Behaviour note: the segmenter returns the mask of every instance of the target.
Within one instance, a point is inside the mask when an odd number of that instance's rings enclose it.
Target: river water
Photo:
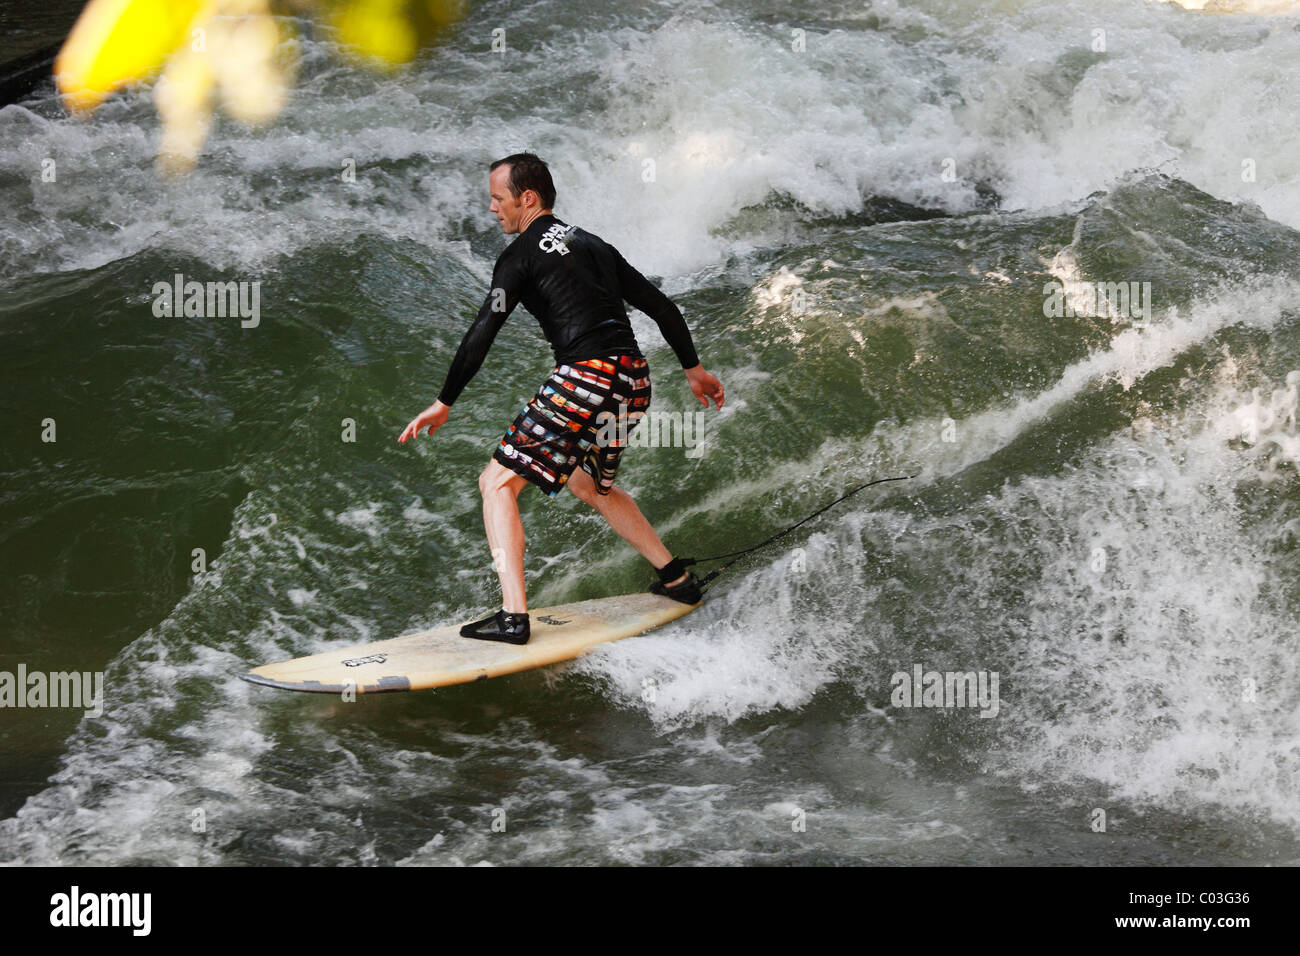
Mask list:
[[[165,182],[151,168],[159,125],[146,91],[115,96],[88,122],[70,120],[46,94],[0,110],[0,474],[0,669],[105,671],[105,711],[6,709],[0,729],[0,861],[25,863],[370,864],[1262,864],[1300,859],[1300,609],[1297,381],[1300,377],[1300,150],[1294,123],[1300,79],[1300,20],[1288,12],[1212,14],[1138,0],[646,3],[485,3],[407,72],[383,77],[346,68],[322,34],[306,34],[300,84],[278,123],[259,130],[220,120],[193,175]],[[559,217],[608,239],[682,305],[704,365],[727,386],[726,407],[707,412],[705,446],[631,448],[618,476],[677,555],[718,555],[765,539],[871,477],[919,475],[864,491],[728,570],[692,615],[571,664],[441,691],[343,700],[278,692],[238,680],[250,666],[479,617],[500,604],[475,481],[496,440],[554,363],[533,319],[518,309],[436,438],[396,444],[405,422],[434,399],[506,241],[487,207],[487,162],[524,147],[552,164]],[[577,498],[521,494],[531,607],[645,589],[654,572]],[[155,317],[152,288],[176,276],[260,284],[260,319]],[[922,671],[998,674],[997,713],[972,707],[894,707],[895,677]],[[1048,315],[1055,282],[1149,284],[1150,314]],[[633,314],[662,413],[698,408],[653,322]]]

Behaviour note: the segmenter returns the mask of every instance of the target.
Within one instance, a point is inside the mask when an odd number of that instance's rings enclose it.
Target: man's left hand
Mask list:
[[[417,437],[420,432],[427,427],[430,437],[434,434],[438,428],[447,422],[449,415],[449,407],[436,400],[435,402],[408,424],[399,438],[399,443],[404,443],[410,438]]]

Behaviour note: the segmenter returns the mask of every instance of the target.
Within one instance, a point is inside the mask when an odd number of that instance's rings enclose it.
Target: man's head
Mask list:
[[[550,211],[555,201],[555,189],[546,163],[532,153],[516,153],[494,162],[490,166],[489,186],[492,199],[490,209],[498,218],[506,235],[521,232],[537,216]]]

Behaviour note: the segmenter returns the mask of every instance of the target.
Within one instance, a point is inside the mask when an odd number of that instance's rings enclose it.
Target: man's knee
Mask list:
[[[600,499],[594,481],[580,466],[575,468],[566,484],[574,495],[584,502],[594,507],[598,506]]]
[[[479,475],[478,484],[481,494],[485,497],[505,489],[511,490],[517,494],[527,480],[508,469],[492,458]]]

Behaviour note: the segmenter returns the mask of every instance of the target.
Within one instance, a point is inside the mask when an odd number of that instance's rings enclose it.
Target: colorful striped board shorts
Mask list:
[[[598,493],[606,496],[610,492],[627,437],[647,411],[652,396],[647,360],[641,355],[612,355],[557,366],[505,433],[493,454],[494,459],[539,487],[552,498],[563,488],[577,464],[593,478]]]

